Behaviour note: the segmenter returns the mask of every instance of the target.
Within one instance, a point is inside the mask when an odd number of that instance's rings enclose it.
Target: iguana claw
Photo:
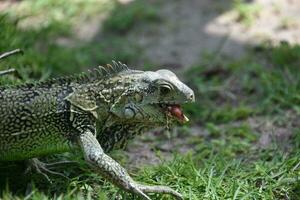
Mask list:
[[[53,175],[57,175],[65,178],[69,180],[69,178],[63,174],[58,172],[53,171],[47,168],[47,167],[51,167],[55,165],[62,164],[71,163],[71,161],[63,161],[52,163],[47,164],[47,163],[42,162],[36,158],[34,158],[27,161],[29,162],[29,166],[26,170],[25,173],[27,173],[32,170],[33,167],[36,171],[38,173],[44,176],[46,180],[52,183],[52,182],[48,175],[46,173],[48,173]],[[45,173],[43,172],[47,172]]]
[[[183,200],[183,196],[179,193],[169,187],[165,186],[150,186],[144,185],[140,185],[138,186],[140,190],[146,193],[160,193],[169,194],[173,196],[178,200]]]

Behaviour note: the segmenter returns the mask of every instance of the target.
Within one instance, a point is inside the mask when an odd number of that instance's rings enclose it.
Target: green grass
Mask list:
[[[149,24],[150,23],[160,22],[161,20],[157,12],[159,12],[151,5],[147,5],[146,1],[141,0],[139,1],[134,2],[128,6],[119,5],[114,11],[111,18],[104,23],[104,28],[110,31],[110,32],[115,33],[123,34],[130,30],[135,26],[139,25],[146,22]]]
[[[258,17],[260,12],[262,11],[262,7],[257,3],[248,3],[247,1],[243,0],[234,0],[233,6],[234,10],[237,14],[237,21],[240,22],[246,26],[250,26],[254,23],[256,18]]]
[[[287,153],[280,148],[274,146],[263,150],[255,148],[254,144],[259,134],[254,132],[245,124],[237,127],[229,126],[224,129],[220,130],[219,134],[208,137],[203,141],[194,146],[188,154],[184,155],[177,154],[173,160],[169,162],[165,162],[155,167],[147,167],[137,172],[132,172],[133,177],[138,181],[153,184],[167,184],[182,192],[187,199],[280,199],[288,196],[292,199],[295,199],[299,193],[299,183],[297,179],[299,172],[297,165],[299,165],[299,153],[296,148],[299,148],[299,142],[293,143],[293,150]],[[88,198],[89,196],[100,199],[110,199],[118,193],[127,199],[135,198],[132,195],[119,191],[106,182],[103,183],[98,175],[94,174],[82,162],[78,170],[73,167],[62,170],[71,177],[71,181],[69,182],[62,178],[53,177],[54,184],[48,185],[46,191],[35,188],[30,198],[35,199],[49,199],[54,195],[59,199],[77,199]],[[22,198],[22,196],[17,197],[6,191],[3,196],[4,199]],[[151,195],[152,199],[172,199],[167,196]],[[293,140],[299,141],[299,137],[294,136]],[[300,131],[296,128],[295,133]]]
[[[0,22],[1,30],[0,35],[1,39],[0,48],[0,52],[3,52],[18,48],[24,50],[25,54],[22,56],[18,56],[2,61],[0,69],[5,69],[9,67],[17,68],[26,79],[44,79],[50,76],[60,74],[67,74],[82,71],[88,67],[94,67],[100,64],[105,64],[111,62],[111,60],[120,60],[126,63],[130,63],[136,56],[140,55],[141,51],[138,46],[123,39],[117,30],[114,34],[110,29],[122,30],[125,28],[131,28],[140,16],[140,22],[156,19],[159,18],[149,9],[149,13],[144,15],[139,13],[142,4],[138,3],[134,3],[134,8],[125,13],[119,11],[123,9],[120,5],[113,1],[106,1],[102,0],[96,1],[77,1],[71,4],[67,1],[56,1],[40,0],[38,1],[23,1],[18,4],[0,13]],[[90,41],[82,41],[75,36],[72,30],[74,25],[83,24],[88,22],[90,17],[96,15],[108,15],[104,21],[99,20],[99,24],[103,24],[104,28]],[[69,38],[71,45],[61,45],[57,40],[61,38]],[[36,21],[36,19],[40,19],[47,16],[47,20]],[[120,18],[128,18],[126,22],[120,21]]]
[[[300,57],[300,49],[298,45],[292,46],[286,43],[276,45],[262,44],[244,58],[236,60],[225,58],[213,61],[213,55],[186,72],[185,78],[196,94],[196,104],[185,105],[185,111],[195,126],[200,128],[193,131],[187,126],[181,129],[177,135],[172,133],[170,138],[184,141],[190,151],[183,154],[179,153],[180,145],[174,149],[173,159],[154,166],[144,167],[138,170],[129,170],[135,180],[151,184],[166,184],[179,191],[188,199],[300,199],[299,165],[300,131],[297,119],[300,111],[299,103],[300,77],[299,71]],[[111,58],[128,63],[132,62],[143,53],[137,45],[128,43],[122,35],[145,23],[161,23],[155,7],[144,7],[144,1],[135,1],[126,6],[109,1],[99,1],[96,7],[93,1],[77,1],[71,4],[66,1],[37,0],[39,1],[22,1],[18,7],[11,8],[0,14],[0,52],[21,48],[26,52],[23,56],[17,55],[0,62],[0,69],[15,68],[20,72],[24,80],[17,79],[12,76],[1,77],[0,84],[10,84],[43,79],[53,76],[83,71],[88,67],[110,62]],[[77,164],[59,167],[55,170],[65,174],[70,180],[56,176],[49,176],[54,184],[49,184],[43,177],[34,172],[25,176],[23,173],[26,167],[23,163],[17,165],[0,162],[0,176],[7,174],[15,174],[15,176],[9,176],[11,184],[6,185],[6,179],[0,179],[0,199],[113,199],[120,194],[125,199],[139,199],[132,195],[117,189],[94,172],[84,163],[82,155],[77,152],[73,154],[57,155],[44,159],[49,162],[65,159],[74,160]],[[102,13],[108,14],[100,34],[90,41],[82,41],[73,36],[72,28],[78,20],[85,20]],[[258,144],[263,132],[249,123],[249,119],[265,119],[265,128],[276,133],[278,128],[287,128],[291,133],[286,142],[274,139],[270,145],[263,147]],[[242,20],[248,21],[257,15],[257,9],[245,7],[241,1],[237,1],[236,5]],[[157,155],[163,155],[155,144],[168,140],[164,135],[146,140],[145,145],[153,146]],[[111,155],[125,166],[129,164],[128,159],[120,150]],[[56,43],[57,38],[70,37],[76,45],[66,46]],[[27,24],[42,14],[49,16],[46,24],[39,21],[31,27]],[[168,195],[150,195],[154,199],[171,199]],[[31,194],[25,194],[26,188],[31,182],[33,186]],[[288,117],[289,111],[294,117]]]
[[[199,65],[187,71],[186,75],[189,79],[189,83],[194,89],[199,99],[196,104],[188,105],[185,108],[192,113],[194,120],[201,123],[207,121],[211,121],[217,123],[222,123],[246,118],[255,114],[263,115],[279,113],[283,110],[289,109],[299,112],[299,99],[300,79],[298,66],[300,61],[299,45],[293,46],[283,43],[276,46],[262,45],[260,52],[252,52],[245,58],[238,60],[223,59],[221,63],[215,63],[215,65],[209,65],[209,69],[206,65]]]

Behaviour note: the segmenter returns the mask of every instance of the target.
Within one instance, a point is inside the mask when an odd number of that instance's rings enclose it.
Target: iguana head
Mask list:
[[[179,80],[174,73],[165,69],[154,71],[137,71],[131,70],[120,73],[117,77],[119,84],[121,79],[126,82],[122,84],[127,86],[128,90],[124,92],[120,100],[111,107],[111,112],[121,120],[128,122],[142,123],[152,125],[163,125],[174,121],[185,122],[189,120],[183,113],[180,105],[190,102],[194,102],[195,100],[194,92],[189,87]]]
[[[87,84],[80,84],[77,89],[66,98],[71,104],[83,110],[91,113],[99,121],[105,121],[106,125],[110,126],[114,124],[142,124],[149,127],[153,127],[170,123],[175,121],[184,122],[189,120],[182,112],[181,105],[186,103],[195,101],[194,93],[189,87],[179,80],[173,72],[164,69],[156,71],[141,71],[128,69],[125,64],[113,62],[113,66],[101,67],[92,72],[92,76],[88,76]]]

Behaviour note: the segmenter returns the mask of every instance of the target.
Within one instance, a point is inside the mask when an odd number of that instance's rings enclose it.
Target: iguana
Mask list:
[[[124,64],[113,61],[113,65],[97,68],[88,73],[45,81],[32,84],[28,83],[16,86],[0,86],[0,160],[5,161],[23,160],[60,153],[67,152],[77,148],[81,149],[87,162],[95,168],[104,177],[120,188],[135,194],[145,199],[150,200],[146,193],[165,193],[170,194],[177,198],[182,199],[181,194],[166,186],[151,186],[139,184],[133,180],[122,166],[107,154],[110,150],[124,146],[128,140],[141,133],[156,127],[167,126],[177,121],[184,122],[188,120],[181,110],[180,105],[195,100],[193,91],[178,79],[175,74],[168,70],[148,71],[131,70]]]

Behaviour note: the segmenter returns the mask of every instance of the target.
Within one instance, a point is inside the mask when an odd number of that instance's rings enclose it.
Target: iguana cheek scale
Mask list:
[[[0,160],[8,161],[29,159],[59,153],[70,151],[75,148],[81,148],[87,162],[92,166],[103,176],[119,187],[123,189],[138,195],[144,199],[150,199],[145,193],[168,193],[179,199],[183,199],[179,193],[166,186],[147,186],[135,182],[120,164],[107,155],[110,150],[124,147],[129,139],[148,130],[158,127],[168,126],[176,121],[184,122],[188,120],[179,105],[194,101],[194,94],[192,90],[178,79],[175,74],[168,70],[148,71],[129,70],[125,64],[113,62],[113,64],[98,68],[88,73],[31,84],[27,84],[16,86],[0,86]]]

